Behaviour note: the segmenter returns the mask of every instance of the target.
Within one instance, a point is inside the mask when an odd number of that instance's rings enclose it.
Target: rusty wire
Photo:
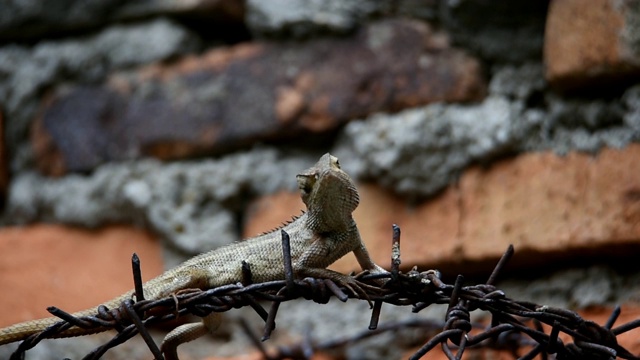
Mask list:
[[[113,309],[100,306],[96,315],[78,318],[55,307],[48,308],[49,312],[61,319],[58,323],[24,340],[12,355],[11,360],[23,359],[25,352],[38,344],[42,339],[55,338],[72,326],[99,331],[114,329],[118,332],[111,340],[87,354],[84,359],[98,359],[108,350],[140,333],[156,360],[164,357],[146,329],[149,325],[167,322],[188,314],[203,317],[212,312],[224,312],[234,308],[249,306],[265,321],[264,332],[260,340],[242,325],[266,360],[291,359],[308,359],[315,352],[339,347],[383,332],[412,327],[423,329],[425,334],[430,334],[439,329],[410,359],[418,359],[439,345],[448,359],[461,359],[466,349],[474,347],[486,347],[512,350],[513,354],[527,346],[531,349],[517,359],[546,359],[553,354],[558,359],[640,359],[619,345],[616,339],[618,335],[640,327],[640,319],[613,327],[621,308],[616,308],[604,326],[583,319],[573,311],[509,299],[504,292],[494,286],[494,282],[515,251],[510,245],[485,284],[462,286],[463,278],[460,274],[453,285],[444,283],[436,270],[418,272],[415,268],[406,273],[400,272],[400,229],[394,224],[391,269],[387,274],[360,274],[355,278],[363,285],[361,295],[349,291],[330,280],[314,278],[295,279],[292,268],[288,234],[282,230],[283,251],[286,279],[253,284],[248,264],[243,263],[243,283],[233,284],[206,290],[194,289],[183,290],[172,296],[155,300],[145,300],[141,281],[139,260],[135,254],[132,263],[137,302],[130,299],[123,302],[120,307]],[[275,318],[281,302],[302,298],[324,304],[333,296],[342,301],[352,298],[372,301],[373,308],[369,330],[346,339],[313,342],[308,337],[299,345],[278,348],[276,354],[269,354],[262,344],[275,328]],[[412,306],[412,311],[416,313],[433,304],[449,304],[444,322],[432,320],[414,320],[377,326],[383,303],[399,306]],[[491,315],[490,325],[484,327],[470,322],[470,312],[476,310],[486,311]],[[559,338],[560,332],[569,335],[573,341],[566,343]],[[269,312],[262,307],[260,300],[272,302]],[[547,324],[551,330],[547,334],[541,324]],[[383,286],[378,286],[379,279],[388,279]]]

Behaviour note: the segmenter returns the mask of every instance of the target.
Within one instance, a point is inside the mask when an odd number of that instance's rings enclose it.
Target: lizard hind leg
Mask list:
[[[177,327],[167,334],[162,342],[161,349],[166,360],[179,360],[177,353],[177,347],[182,344],[196,339],[209,333],[215,332],[221,324],[221,314],[214,312],[202,318],[202,322],[192,323],[185,324]]]

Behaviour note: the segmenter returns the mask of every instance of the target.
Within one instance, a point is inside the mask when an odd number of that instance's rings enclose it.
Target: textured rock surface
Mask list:
[[[543,75],[543,65],[536,61],[515,65],[494,66],[493,69],[489,89],[490,94],[503,96],[513,100],[520,100],[532,107],[538,106],[542,95],[546,89],[547,85]]]
[[[485,89],[478,62],[463,53],[449,47],[444,36],[431,30],[428,26],[414,21],[389,20],[370,25],[351,37],[335,39],[320,39],[304,43],[260,43],[213,50],[199,57],[190,58],[170,67],[153,67],[132,76],[123,75],[116,77],[106,87],[77,87],[65,93],[59,93],[45,111],[35,134],[39,144],[40,164],[49,172],[89,170],[106,161],[128,159],[148,155],[164,158],[178,158],[242,147],[256,141],[331,131],[348,120],[377,111],[393,111],[437,101],[468,101],[482,97]],[[67,116],[72,108],[74,116]]]
[[[71,40],[41,42],[30,48],[25,46],[11,45],[0,48],[0,99],[5,112],[7,143],[12,154],[15,168],[23,167],[26,161],[18,148],[27,134],[27,130],[39,109],[41,98],[48,90],[62,81],[67,82],[73,81],[85,84],[100,82],[113,70],[140,65],[149,62],[165,60],[198,49],[200,45],[197,36],[173,22],[161,19],[142,24],[113,26],[95,35]]]
[[[640,9],[634,1],[598,0],[593,2],[593,6],[585,6],[580,0],[565,0],[563,1],[552,1],[550,5],[545,34],[544,53],[546,68],[546,76],[550,83],[560,89],[596,89],[612,83],[629,83],[640,78],[640,40],[638,29],[640,25]],[[566,21],[569,17],[573,21]]]
[[[541,274],[526,282],[512,278],[500,281],[499,286],[507,292],[511,298],[521,299],[526,298],[535,303],[558,307],[581,309],[605,305],[614,306],[619,303],[635,303],[640,304],[640,274],[632,272],[623,273],[616,271],[609,267],[601,265],[596,265],[589,267],[572,268],[549,274]]]
[[[280,0],[272,1],[248,0],[246,21],[253,34],[259,36],[267,36],[284,35],[295,38],[304,38],[319,32],[340,33],[346,33],[354,30],[364,21],[374,15],[390,12],[393,7],[393,2],[389,0],[321,0],[302,1]]]
[[[515,143],[521,138],[523,130],[519,126],[532,126],[539,120],[535,117],[527,118],[521,105],[513,103],[502,97],[490,97],[480,104],[467,106],[438,104],[406,111],[393,115],[375,115],[364,121],[353,122],[347,125],[336,151],[338,157],[346,158],[350,157],[358,160],[345,164],[345,169],[353,176],[364,179],[377,179],[383,186],[392,188],[397,192],[407,196],[426,196],[434,194],[452,182],[464,168],[474,161],[485,159],[514,149]]]
[[[640,133],[640,85],[636,85],[636,86],[629,88],[624,94],[622,98],[622,103],[625,109],[627,110],[623,116],[622,121],[624,125],[630,129],[633,134],[637,134]],[[633,139],[634,141],[638,141],[638,137],[636,135]]]

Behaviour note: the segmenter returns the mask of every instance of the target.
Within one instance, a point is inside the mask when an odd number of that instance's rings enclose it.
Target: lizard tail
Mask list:
[[[2,345],[23,340],[34,334],[42,331],[62,320],[56,317],[46,318],[28,321],[16,324],[0,329],[0,345]],[[74,326],[63,332],[56,335],[55,338],[64,338],[94,334],[108,330],[102,327],[90,329],[84,329]],[[131,291],[103,304],[109,308],[116,308],[126,299],[131,297],[132,293]],[[95,307],[71,314],[76,317],[83,317],[97,314],[97,307]]]

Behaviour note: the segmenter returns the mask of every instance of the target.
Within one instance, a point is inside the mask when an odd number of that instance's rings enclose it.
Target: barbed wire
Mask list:
[[[531,349],[517,359],[528,360],[539,356],[542,360],[553,354],[558,359],[640,359],[618,344],[617,336],[640,327],[640,319],[614,327],[621,310],[617,307],[603,326],[582,318],[574,311],[511,299],[493,285],[514,252],[513,245],[509,247],[497,264],[486,283],[463,287],[463,275],[458,275],[454,284],[444,284],[438,271],[432,270],[420,272],[415,268],[405,273],[400,271],[400,228],[394,225],[390,273],[372,274],[364,272],[355,276],[356,284],[362,284],[355,292],[328,279],[311,278],[295,279],[292,268],[288,234],[282,230],[285,279],[252,284],[250,266],[243,262],[243,282],[206,290],[187,289],[162,299],[144,300],[139,258],[134,254],[132,262],[136,297],[140,301],[126,300],[117,308],[109,309],[101,305],[93,316],[76,317],[55,307],[47,308],[49,312],[62,320],[42,331],[25,339],[11,355],[11,360],[23,359],[26,351],[34,347],[43,339],[61,337],[64,332],[73,326],[98,332],[113,329],[118,332],[111,340],[93,350],[82,359],[98,359],[109,350],[140,334],[156,360],[165,359],[146,328],[150,325],[164,323],[189,314],[203,317],[213,312],[224,312],[233,308],[250,307],[266,322],[261,339],[252,333],[243,322],[243,327],[266,360],[293,359],[309,359],[314,352],[340,347],[381,333],[411,327],[422,329],[428,335],[439,329],[409,359],[419,359],[439,345],[448,359],[461,359],[466,350],[475,346],[511,350],[513,354],[522,349]],[[300,298],[326,304],[333,296],[342,301],[353,298],[369,301],[373,305],[369,330],[344,339],[313,342],[307,337],[300,344],[279,348],[271,355],[262,345],[276,327],[275,320],[280,303]],[[444,322],[416,319],[377,326],[383,303],[398,306],[411,306],[414,314],[434,304],[448,304]],[[476,310],[488,312],[491,320],[489,325],[471,324],[470,313]],[[271,306],[268,312],[259,301],[271,301]],[[565,343],[560,337],[562,332],[572,340]],[[548,334],[542,324],[547,324]]]

